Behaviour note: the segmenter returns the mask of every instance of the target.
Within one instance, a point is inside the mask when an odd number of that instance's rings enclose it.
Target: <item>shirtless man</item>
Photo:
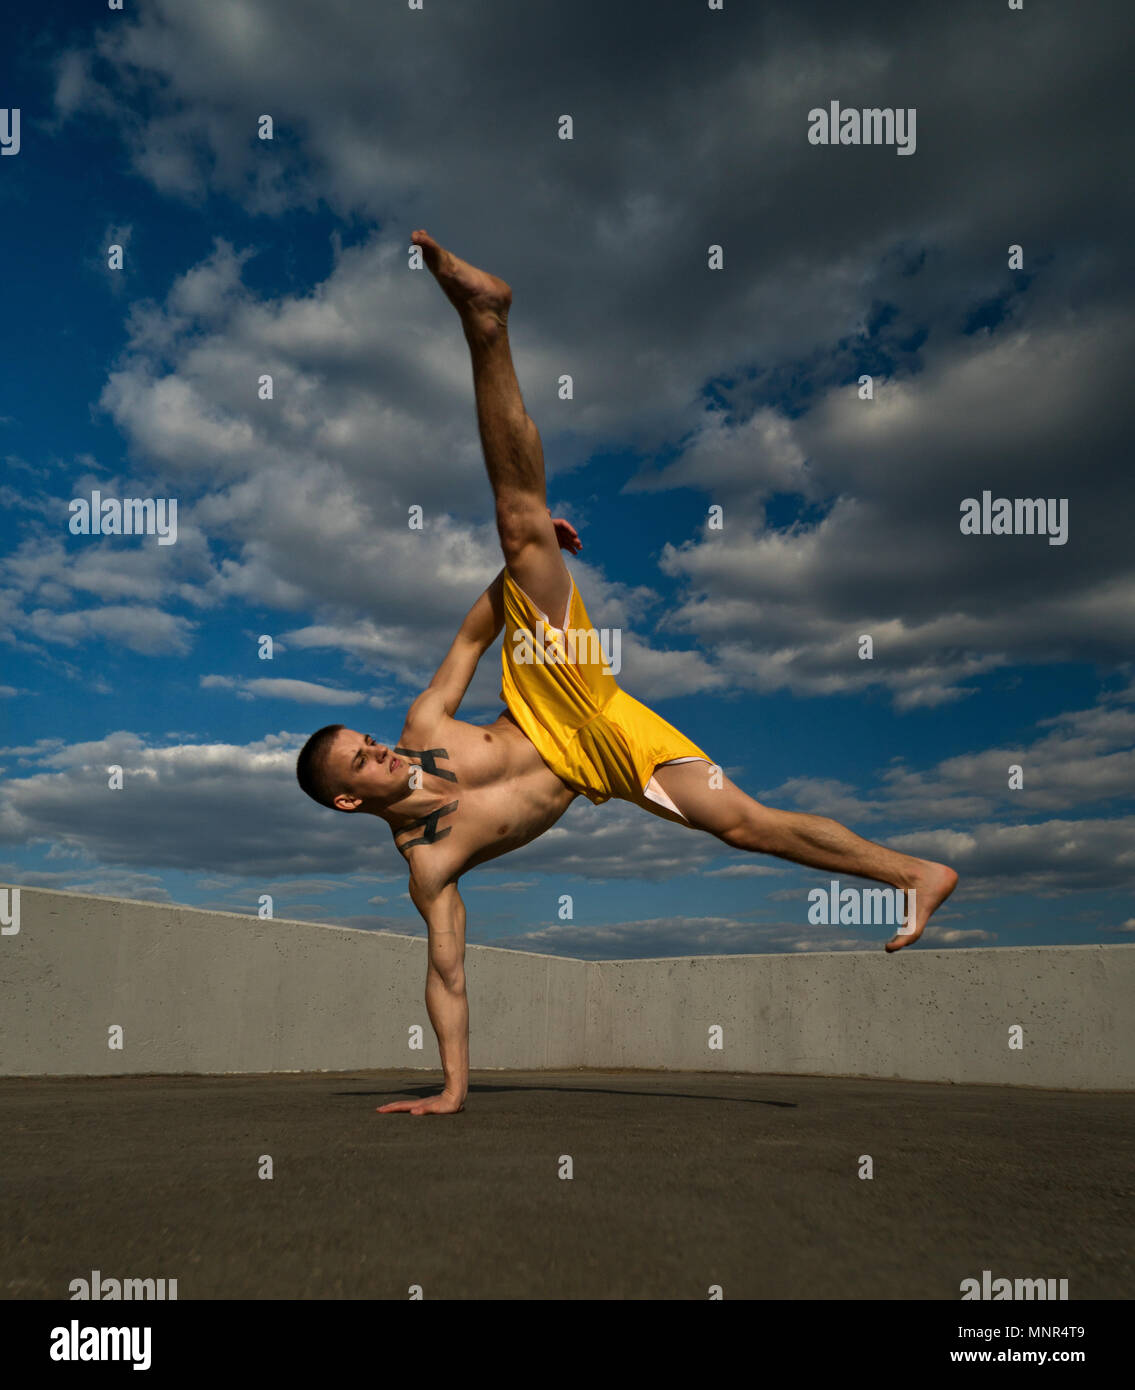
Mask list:
[[[305,792],[340,812],[365,812],[385,819],[409,870],[409,895],[428,926],[427,1010],[439,1042],[445,1089],[428,1100],[393,1102],[379,1110],[448,1115],[463,1109],[468,1087],[468,1008],[464,977],[465,909],[456,884],[465,871],[530,842],[556,823],[579,793],[598,803],[616,796],[673,822],[711,834],[735,849],[770,854],[822,870],[874,879],[906,892],[907,922],[885,948],[894,952],[920,937],[931,914],[953,890],[958,876],[948,867],[885,849],[826,818],[771,809],[748,797],[690,740],[618,687],[597,644],[585,641],[591,623],[559,550],[580,551],[579,537],[567,522],[551,518],[546,502],[542,446],[536,426],[526,413],[511,359],[507,326],[512,291],[505,282],[454,257],[422,230],[411,238],[458,313],[470,348],[480,435],[492,490],[505,567],[473,606],[430,684],[412,703],[395,746],[335,724],[314,733],[300,754],[296,773]],[[502,695],[508,707],[492,724],[479,727],[455,718],[479,660],[503,629]]]

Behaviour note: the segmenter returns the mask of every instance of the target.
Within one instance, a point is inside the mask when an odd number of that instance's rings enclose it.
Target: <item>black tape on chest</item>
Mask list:
[[[434,843],[450,833],[451,827],[438,830],[438,819],[456,810],[459,803],[455,801],[399,829],[395,834],[403,834],[425,826],[426,828],[421,837],[397,846],[402,852],[417,845]]]
[[[430,774],[456,783],[458,779],[454,773],[437,767],[436,762],[437,757],[448,760],[449,756],[447,751],[443,748],[437,748],[425,750],[415,750],[401,747],[397,747],[394,753],[420,759],[423,770]]]

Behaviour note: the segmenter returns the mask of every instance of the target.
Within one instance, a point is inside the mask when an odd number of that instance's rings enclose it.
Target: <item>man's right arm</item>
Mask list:
[[[445,1080],[442,1095],[422,1101],[397,1102],[381,1107],[381,1111],[409,1110],[413,1113],[455,1113],[463,1108],[468,1090],[469,1058],[468,1035],[469,1019],[464,970],[465,907],[454,882],[436,891],[425,889],[411,878],[409,888],[411,898],[427,924],[429,935],[429,959],[425,994],[428,1014],[437,1036]]]

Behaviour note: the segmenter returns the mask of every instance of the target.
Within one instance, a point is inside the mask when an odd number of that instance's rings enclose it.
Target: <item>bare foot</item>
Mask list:
[[[920,869],[915,883],[906,889],[908,923],[884,946],[887,952],[894,952],[916,941],[922,934],[931,915],[951,894],[958,881],[958,874],[947,866],[930,861],[919,861]],[[913,928],[909,925],[912,907],[914,918]]]
[[[507,317],[512,298],[511,288],[505,281],[458,258],[441,246],[424,230],[414,230],[411,235],[412,243],[421,247],[425,263],[466,324],[491,337],[507,326]]]

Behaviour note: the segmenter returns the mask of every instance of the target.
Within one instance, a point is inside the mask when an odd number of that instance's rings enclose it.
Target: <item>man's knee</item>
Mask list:
[[[780,813],[747,798],[749,802],[732,821],[728,829],[718,832],[718,837],[733,848],[755,852],[772,852],[777,841],[776,820]]]
[[[554,543],[554,532],[544,501],[529,495],[505,494],[497,497],[496,510],[496,522],[501,546],[507,563],[512,563],[528,547]]]
[[[746,821],[741,821],[722,831],[717,832],[717,837],[730,847],[742,850],[755,850],[759,847],[755,842],[755,837]]]

